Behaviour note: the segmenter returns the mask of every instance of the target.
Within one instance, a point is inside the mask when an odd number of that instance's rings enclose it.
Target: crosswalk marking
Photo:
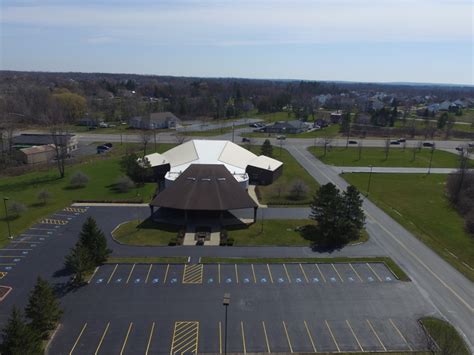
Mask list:
[[[184,268],[183,276],[182,281],[183,284],[200,284],[202,283],[203,275],[203,264],[196,264],[190,265],[186,264]]]

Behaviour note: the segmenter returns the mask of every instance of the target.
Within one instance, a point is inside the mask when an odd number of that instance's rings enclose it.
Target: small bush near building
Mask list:
[[[37,198],[39,203],[43,205],[46,205],[48,201],[49,200],[50,200],[52,196],[50,192],[47,190],[42,190],[38,193]]]
[[[178,238],[176,237],[172,237],[174,238],[171,238],[168,245],[170,246],[174,246],[178,245]]]
[[[16,218],[20,216],[25,212],[26,212],[27,208],[25,205],[19,202],[14,201],[10,203],[8,208],[9,214],[12,218]]]
[[[301,180],[295,180],[292,184],[289,193],[289,197],[293,200],[300,200],[306,198],[307,195],[309,190],[308,186]]]
[[[75,188],[80,188],[85,187],[90,180],[89,177],[85,174],[79,171],[75,173],[74,174],[71,178],[70,183],[70,187]]]
[[[125,193],[127,192],[135,186],[134,182],[127,176],[122,176],[118,178],[114,185],[116,190],[121,193]]]

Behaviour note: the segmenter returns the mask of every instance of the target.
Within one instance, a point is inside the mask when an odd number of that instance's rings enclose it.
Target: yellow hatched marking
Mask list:
[[[382,280],[372,267],[371,267],[369,263],[366,263],[366,264],[373,273],[381,283]]]
[[[114,268],[107,281],[107,285],[108,284],[111,282],[112,278],[115,273],[118,266],[118,264],[116,264]]]
[[[350,330],[358,345],[361,351],[363,352],[365,351],[362,346],[360,342],[353,329],[348,320],[346,320],[346,324],[347,324]]]
[[[253,275],[254,283],[258,282],[256,280],[256,275],[255,273],[254,266],[255,265],[251,264],[252,273]]]
[[[291,278],[286,267],[286,264],[283,264],[284,269],[289,282],[290,284],[291,282]]]
[[[273,283],[273,279],[272,274],[270,269],[269,264],[267,264],[267,268],[268,270],[269,276],[271,283]]]
[[[128,339],[133,326],[133,322],[132,321],[129,325],[124,341],[120,352],[120,355],[123,355]]]
[[[63,211],[79,213],[83,213],[87,211],[87,209],[77,208],[69,207],[67,207],[63,209]]]
[[[170,354],[198,353],[199,324],[199,322],[195,321],[177,321],[175,323]]]
[[[237,267],[237,264],[234,264],[235,270],[236,283],[239,283],[239,279]]]
[[[388,351],[387,350],[385,346],[382,342],[380,338],[375,330],[372,325],[370,321],[367,318],[367,322],[371,330],[375,336],[382,347],[384,351]]]
[[[326,282],[326,279],[320,269],[318,264],[315,264],[316,267],[319,273],[320,274],[323,281],[324,282]]]
[[[183,284],[198,284],[202,283],[203,275],[203,264],[198,264],[190,265],[186,264],[184,270],[182,281]]]
[[[304,321],[304,324],[309,338],[313,348],[313,350],[316,354],[317,351],[317,347],[316,349],[315,342],[313,340],[312,336],[306,321]]]
[[[22,258],[26,257],[22,255],[23,256],[15,256],[7,255],[9,256],[4,255],[0,255],[0,258]]]
[[[15,263],[0,263],[0,266],[8,266],[17,265]]]
[[[7,276],[8,272],[0,272],[0,279],[2,279]]]
[[[245,335],[243,322],[242,321],[240,322],[241,328],[241,332],[243,347],[244,354],[247,354],[246,347]]]
[[[219,263],[218,265],[218,282],[220,285],[221,281],[221,268]]]
[[[49,224],[60,225],[64,225],[68,223],[69,222],[65,220],[49,219],[44,219],[39,222],[42,224]]]
[[[69,355],[72,355],[79,341],[87,326],[87,323],[85,323],[82,328],[71,349],[69,353]]]
[[[155,322],[153,322],[151,327],[149,335],[146,349],[145,354],[146,355],[148,355],[151,344],[152,339],[153,337],[155,326]]]
[[[271,354],[270,346],[269,344],[266,328],[265,323],[266,322],[262,321],[262,325],[264,333],[265,339],[267,350],[267,352]]]
[[[110,325],[110,322],[108,322],[101,337],[98,345],[94,354],[97,355],[99,352],[100,348],[107,333]]]
[[[163,283],[166,283],[169,270],[170,265],[168,264],[167,263],[167,267],[166,269],[164,278]]]
[[[219,335],[218,333],[219,339],[219,354],[222,354],[222,326],[220,320],[218,323],[218,331]]]
[[[336,273],[341,281],[342,282],[344,282],[343,278],[341,276],[336,268],[334,264],[331,264]]]
[[[299,266],[302,272],[307,283],[309,282],[308,278],[303,267],[301,263],[300,262]]]
[[[135,265],[134,263],[130,271],[126,281],[126,284],[128,284],[134,270],[135,266]]]
[[[150,275],[151,270],[153,266],[153,264],[150,264],[145,280],[145,283],[147,283]]]
[[[359,274],[350,262],[349,265],[353,271],[359,279],[362,283],[363,281],[363,280]]]
[[[333,341],[336,346],[338,352],[340,352],[341,351],[337,342],[331,329],[327,320],[325,320],[325,323]]]
[[[413,349],[399,329],[395,324],[391,318],[389,318],[389,321],[394,328],[397,332],[399,335],[404,341],[408,347],[410,351],[413,351]]]
[[[291,353],[293,353],[293,350],[291,342],[287,329],[286,325],[284,321],[282,321],[282,322],[284,329],[286,337],[288,342],[289,348]]]

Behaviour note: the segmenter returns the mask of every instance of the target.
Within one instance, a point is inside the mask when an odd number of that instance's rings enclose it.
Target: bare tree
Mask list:
[[[65,178],[65,166],[66,160],[68,156],[68,146],[69,134],[68,123],[64,117],[63,113],[59,105],[55,101],[51,101],[47,116],[44,121],[47,126],[49,127],[49,131],[51,136],[55,151],[55,158],[60,178]]]
[[[413,153],[412,161],[414,161],[416,160],[416,156],[419,151],[420,151],[422,146],[422,142],[420,141],[417,142],[417,143],[413,145],[412,153]]]
[[[387,160],[389,155],[390,147],[390,138],[386,138],[384,142],[384,146],[385,160]]]
[[[141,142],[143,146],[143,155],[144,157],[147,153],[147,147],[153,135],[151,131],[146,129],[142,129],[139,134]]]
[[[358,145],[358,160],[361,160],[362,155],[363,141],[364,140],[359,140]]]
[[[301,180],[300,181],[299,179],[294,181],[290,189],[290,197],[294,200],[299,200],[305,197],[309,190],[308,186]]]

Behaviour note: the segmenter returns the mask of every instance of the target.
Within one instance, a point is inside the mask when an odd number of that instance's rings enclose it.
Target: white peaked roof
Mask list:
[[[192,140],[173,148],[161,154],[155,153],[145,156],[152,167],[170,163],[170,173],[182,173],[192,164],[223,164],[229,171],[232,175],[245,175],[247,166],[249,165],[263,169],[274,171],[282,165],[280,161],[264,156],[259,156],[230,141],[216,140]]]

